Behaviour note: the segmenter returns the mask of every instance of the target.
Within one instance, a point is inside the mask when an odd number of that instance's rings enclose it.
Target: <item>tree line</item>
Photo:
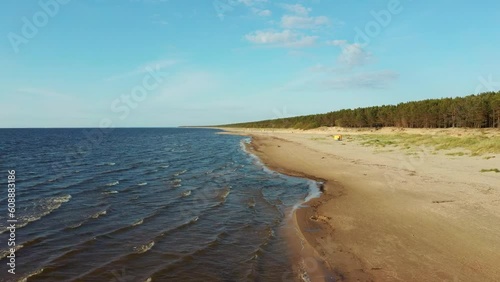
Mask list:
[[[463,97],[431,99],[401,103],[394,105],[386,105],[352,109],[346,109],[320,114],[293,117],[225,125],[227,127],[266,128],[283,128],[310,129],[325,126],[356,127],[384,127],[388,126],[410,128],[442,128],[457,127],[480,128],[500,128],[500,91],[496,92],[489,92]]]

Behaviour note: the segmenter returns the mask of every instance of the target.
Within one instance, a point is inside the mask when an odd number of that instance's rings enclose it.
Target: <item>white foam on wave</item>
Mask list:
[[[119,192],[115,190],[110,190],[112,191],[105,191],[101,193],[103,194],[116,194]]]
[[[322,182],[318,182],[313,180],[309,180],[308,182],[309,190],[308,194],[303,201],[298,203],[293,206],[293,210],[295,210],[304,206],[304,204],[305,204],[312,199],[320,197],[322,193],[319,186],[324,184]]]
[[[95,219],[99,218],[99,217],[107,214],[107,211],[105,210],[101,211],[100,211],[90,216],[91,218]]]
[[[247,204],[249,208],[255,208],[256,204],[255,198],[252,197],[248,202]]]
[[[308,184],[309,186],[309,192],[304,201],[307,202],[312,199],[320,197],[322,193],[319,186],[324,184],[313,180],[310,180]]]
[[[119,184],[119,181],[115,181],[107,184],[105,185],[109,187],[114,186]]]
[[[305,203],[314,198],[316,198],[320,197],[321,193],[319,186],[323,184],[313,180],[309,180],[308,182],[309,190],[308,194],[304,200],[303,202],[298,203],[293,206],[293,210],[294,210],[300,207]],[[274,171],[273,171],[266,167],[257,156],[248,151],[246,147],[246,144],[250,144],[251,140],[251,138],[244,138],[240,143],[242,150],[250,156],[256,165],[261,166],[265,172],[276,175],[276,174],[283,175],[279,173]]]
[[[117,164],[113,162],[106,162],[108,163],[102,163],[96,165],[98,166],[113,166]]]
[[[138,186],[144,186],[148,184],[147,182],[141,182],[143,183],[139,183]]]
[[[302,260],[301,264],[300,262],[298,278],[301,280],[299,281],[307,282],[311,282],[310,276],[309,275],[307,271],[305,270],[306,266],[304,261]]]
[[[155,243],[154,241],[151,241],[146,244],[136,247],[134,247],[134,251],[139,254],[140,254],[144,253],[148,251],[153,247]]]
[[[173,187],[175,188],[183,186],[181,184],[182,180],[180,179],[176,179],[171,182]]]
[[[73,229],[80,227],[85,221],[82,221],[82,222],[68,226],[68,228]]]
[[[183,198],[184,197],[187,197],[191,195],[192,191],[191,193],[191,190],[189,190],[182,193]]]
[[[29,278],[40,274],[45,270],[43,268],[39,268],[41,269],[38,269],[28,274],[24,277],[18,280],[18,282],[27,282]]]
[[[136,226],[141,224],[145,221],[142,219],[141,219],[137,221],[132,224],[131,226]]]
[[[178,176],[183,174],[187,172],[187,170],[183,170],[179,172],[174,174],[174,176]]]
[[[0,260],[7,256],[11,253],[10,250],[6,250],[2,249],[1,251],[0,249]],[[22,244],[18,244],[20,245],[16,245],[14,248],[16,252],[20,249],[24,247]]]
[[[246,138],[241,140],[240,145],[241,149],[251,158],[255,165],[259,166],[260,167],[267,173],[275,175],[279,173],[276,172],[271,170],[264,164],[261,161],[256,155],[252,153],[247,150],[247,145],[251,143],[251,138]]]
[[[50,182],[51,183],[56,181],[62,178],[62,176],[58,176],[60,177],[53,178],[48,180],[48,182]]]
[[[64,195],[64,196],[44,198],[34,202],[30,208],[28,206],[29,214],[24,215],[22,214],[17,217],[18,221],[16,225],[16,229],[24,227],[30,223],[38,220],[56,210],[64,203],[70,201],[72,195]],[[6,227],[0,229],[0,235],[8,230]]]
[[[230,193],[231,192],[229,188],[227,190],[223,191],[220,195],[220,196],[224,201]]]

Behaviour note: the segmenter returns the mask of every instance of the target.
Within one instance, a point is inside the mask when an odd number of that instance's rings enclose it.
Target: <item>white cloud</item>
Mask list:
[[[350,44],[345,40],[334,40],[326,42],[327,44],[340,47],[341,49],[341,53],[338,58],[338,62],[345,66],[352,67],[364,65],[368,63],[372,57],[370,53],[363,49],[363,45],[356,43]]]
[[[288,30],[284,30],[280,32],[274,31],[257,31],[250,33],[245,36],[246,40],[252,43],[262,45],[270,45],[286,47],[301,47],[310,46],[314,44],[317,38],[316,36],[308,36]]]
[[[291,15],[284,15],[281,19],[281,27],[289,29],[316,29],[330,24],[330,21],[328,17],[324,16],[311,17]]]
[[[366,52],[363,48],[359,43],[356,43],[352,44],[347,44],[342,47],[342,52],[338,59],[339,61],[340,62],[344,64],[352,67],[353,66],[358,66],[366,64],[370,59],[371,57],[370,53]]]
[[[306,16],[310,13],[312,9],[311,8],[307,8],[299,4],[283,4],[282,7],[286,10],[297,15]]]
[[[265,10],[252,7],[251,10],[255,15],[262,17],[268,17],[272,15],[272,12],[270,10],[264,9]]]
[[[263,3],[267,2],[267,0],[238,0],[238,3],[242,4],[247,7],[250,8],[252,13],[258,16],[264,17],[268,17],[272,15],[272,13],[270,10],[263,8],[262,2]]]
[[[254,12],[258,15],[263,17],[267,17],[272,15],[272,12],[269,10],[255,10]]]
[[[341,46],[347,44],[347,41],[345,40],[333,40],[331,41],[327,41],[327,44],[330,45],[337,46]]]
[[[267,2],[267,0],[238,0],[238,3],[241,3],[245,5],[246,6],[253,6],[257,4]]]

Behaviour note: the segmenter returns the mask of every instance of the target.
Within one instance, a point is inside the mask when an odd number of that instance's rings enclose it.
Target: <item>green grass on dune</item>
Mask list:
[[[500,170],[496,168],[492,169],[483,169],[479,172],[491,172],[500,173]]]
[[[500,153],[500,136],[488,136],[484,135],[464,136],[429,135],[415,134],[400,133],[398,134],[389,134],[385,135],[381,134],[373,134],[360,135],[355,138],[361,141],[361,144],[367,146],[383,147],[392,146],[407,149],[415,149],[416,147],[423,146],[431,147],[437,150],[443,150],[464,149],[469,151],[471,156],[475,156],[490,153]],[[450,155],[464,155],[465,153],[450,153]]]

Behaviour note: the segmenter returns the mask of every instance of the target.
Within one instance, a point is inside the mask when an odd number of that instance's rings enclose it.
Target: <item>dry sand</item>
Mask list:
[[[336,281],[500,281],[500,173],[480,173],[483,168],[500,168],[500,154],[490,159],[466,156],[457,157],[448,156],[443,153],[431,154],[431,150],[425,149],[416,155],[407,155],[404,151],[397,149],[391,152],[380,152],[376,148],[361,146],[359,142],[335,141],[328,135],[342,133],[344,137],[355,134],[371,134],[365,131],[332,128],[307,131],[287,130],[262,130],[232,129],[231,133],[253,136],[251,147],[264,163],[272,169],[288,174],[326,180],[323,196],[308,202],[309,208],[298,209],[294,217],[302,235],[313,251],[309,250],[308,255],[318,256],[331,271]],[[414,133],[459,135],[476,133],[472,130],[409,130]],[[396,129],[377,130],[377,134],[392,134]],[[319,274],[311,280],[329,280]],[[312,274],[319,267],[312,262]],[[500,134],[498,130],[491,130],[487,134]]]

